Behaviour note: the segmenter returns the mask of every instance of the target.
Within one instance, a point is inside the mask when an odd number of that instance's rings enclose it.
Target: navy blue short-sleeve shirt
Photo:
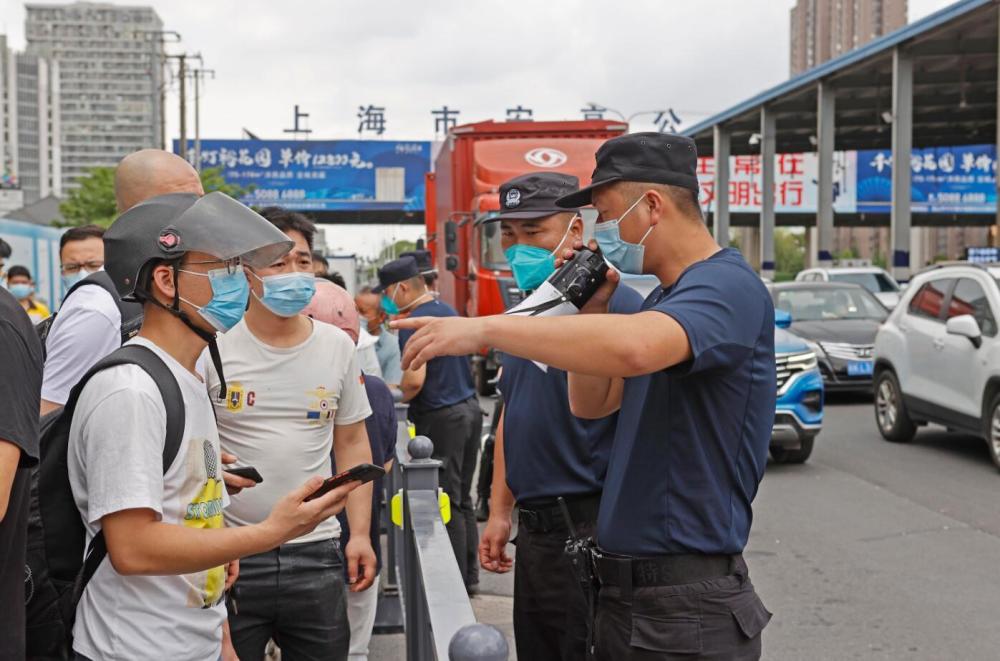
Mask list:
[[[503,370],[498,387],[504,398],[504,453],[507,483],[517,501],[564,496],[593,494],[602,491],[616,423],[616,415],[596,420],[585,420],[572,415],[569,406],[566,372],[550,367],[544,372],[531,361],[505,353],[503,360]],[[613,313],[636,313],[642,304],[642,297],[633,289],[623,285],[618,287],[609,304],[609,311]]]
[[[764,471],[775,411],[774,310],[765,286],[736,249],[725,249],[689,267],[671,287],[654,290],[641,309],[658,311],[675,319],[686,332],[693,354],[691,360],[663,371],[627,379],[599,515],[598,543],[602,549],[615,553],[645,556],[685,553],[729,554],[742,552],[748,538],[752,516],[751,504]]]
[[[426,365],[426,375],[424,384],[417,396],[410,403],[410,411],[416,414],[424,413],[457,404],[475,396],[469,356],[441,356],[428,361]],[[458,315],[452,307],[438,300],[433,300],[415,307],[410,317],[453,317]],[[399,332],[399,342],[401,353],[405,350],[406,343],[415,331],[402,328]]]

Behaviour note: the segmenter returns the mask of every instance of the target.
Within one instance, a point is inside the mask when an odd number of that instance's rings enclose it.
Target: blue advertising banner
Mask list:
[[[260,206],[276,205],[298,211],[423,211],[425,206],[425,175],[430,169],[431,148],[429,142],[421,141],[404,142],[363,140],[308,141],[234,140],[201,140],[201,163],[203,168],[220,168],[225,181],[250,190],[240,200],[246,204]],[[193,143],[189,143],[188,161],[195,162]],[[179,141],[174,140],[174,151],[179,153]]]
[[[912,211],[919,213],[982,214],[994,214],[997,208],[997,156],[995,144],[913,149],[910,165],[912,180]],[[857,152],[857,211],[861,213],[889,213],[891,208],[891,188],[892,164],[891,150],[862,150]]]

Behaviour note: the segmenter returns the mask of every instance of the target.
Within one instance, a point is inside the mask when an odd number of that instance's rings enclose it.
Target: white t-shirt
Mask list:
[[[358,356],[359,366],[362,372],[367,375],[372,375],[382,379],[382,373],[377,354],[376,349],[377,338],[368,333],[366,329],[362,326],[359,333],[359,338],[356,350]]]
[[[164,523],[197,528],[223,528],[223,509],[228,502],[221,474],[218,436],[211,407],[202,382],[163,351],[142,337],[128,342],[152,348],[170,368],[182,391],[185,407],[185,428],[178,454],[165,476],[162,471],[162,456],[166,430],[166,412],[156,384],[141,367],[128,365],[109,368],[94,376],[83,390],[75,411],[69,439],[68,470],[74,497],[86,526],[88,544],[100,526],[102,516],[128,509],[152,509]],[[192,574],[167,576],[121,576],[107,559],[99,567],[82,595],[73,632],[75,650],[89,658],[130,660],[150,657],[197,661],[219,658],[226,610],[223,598],[225,571],[223,566]]]
[[[356,358],[355,346],[346,333],[331,325],[314,322],[311,336],[300,345],[288,348],[277,348],[266,345],[253,335],[244,320],[217,340],[229,393],[225,402],[218,399],[220,383],[212,362],[205,360],[207,390],[216,408],[222,449],[238,456],[240,465],[256,467],[264,482],[234,495],[225,516],[229,526],[251,525],[264,520],[278,500],[313,476],[332,476],[333,426],[356,423],[370,417],[371,411]],[[292,541],[293,544],[340,537],[340,526],[334,516],[309,533]]]
[[[100,286],[90,285],[77,289],[59,310],[50,330],[46,343],[47,353],[44,368],[41,398],[62,405],[67,401],[71,389],[97,361],[114,351],[121,345],[121,315],[113,296]]]

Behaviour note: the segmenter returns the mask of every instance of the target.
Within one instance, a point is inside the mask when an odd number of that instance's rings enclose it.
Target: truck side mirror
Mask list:
[[[445,266],[448,271],[453,272],[458,270],[459,262],[457,256],[453,255],[448,255],[446,258]]]
[[[454,255],[458,253],[457,244],[457,224],[453,221],[447,221],[445,224],[445,252],[449,255]],[[455,268],[449,268],[449,270],[453,270],[457,269],[457,259]]]

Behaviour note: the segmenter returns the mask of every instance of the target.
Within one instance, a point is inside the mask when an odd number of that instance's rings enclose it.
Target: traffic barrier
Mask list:
[[[495,627],[477,623],[451,544],[443,519],[442,500],[439,496],[438,474],[441,462],[432,458],[433,442],[425,436],[411,437],[405,406],[397,402],[398,437],[397,458],[390,473],[385,480],[387,506],[398,492],[402,499],[402,526],[387,524],[387,545],[386,580],[380,599],[396,597],[402,601],[401,618],[405,635],[407,660],[500,661],[508,658],[509,651],[505,636]]]

